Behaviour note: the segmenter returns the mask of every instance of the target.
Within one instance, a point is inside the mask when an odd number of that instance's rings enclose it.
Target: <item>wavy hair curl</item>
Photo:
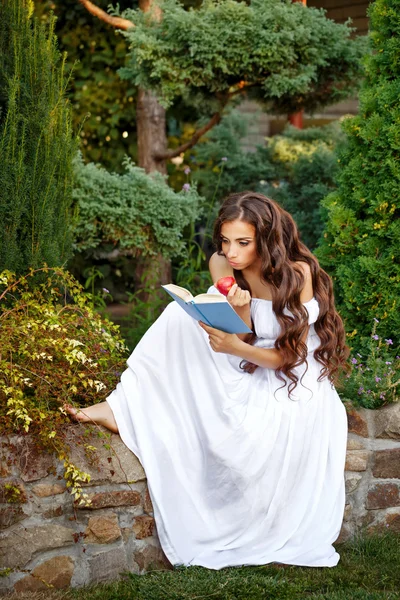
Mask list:
[[[213,241],[217,248],[218,254],[223,255],[222,247],[221,228],[223,223],[237,220],[241,220],[255,226],[257,253],[261,260],[261,277],[264,282],[270,285],[273,309],[281,327],[281,332],[275,343],[275,347],[283,357],[283,365],[275,371],[277,378],[284,383],[284,388],[287,384],[282,374],[290,381],[288,389],[289,397],[298,384],[299,378],[293,369],[305,363],[307,368],[307,346],[301,339],[308,326],[308,312],[300,300],[300,295],[305,283],[304,273],[297,263],[301,261],[310,265],[314,295],[319,304],[319,316],[314,326],[320,340],[320,345],[314,352],[314,357],[322,366],[318,382],[327,377],[335,385],[339,385],[341,375],[349,370],[347,359],[349,355],[349,349],[346,344],[343,323],[335,308],[332,280],[320,266],[318,261],[308,248],[301,242],[296,224],[291,215],[274,201],[258,193],[246,191],[229,195],[222,204],[214,226]],[[234,270],[234,276],[239,286],[252,294],[251,287],[240,270]],[[252,374],[258,366],[243,360],[240,367]],[[257,338],[254,332],[247,342],[253,345]],[[290,315],[284,313],[285,308],[290,311]]]

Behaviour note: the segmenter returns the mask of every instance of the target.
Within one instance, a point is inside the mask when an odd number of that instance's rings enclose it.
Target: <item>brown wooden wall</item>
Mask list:
[[[365,0],[308,0],[307,5],[311,7],[322,8],[326,10],[328,18],[330,18],[338,22],[344,22],[351,17],[353,26],[357,28],[357,33],[362,35],[367,33],[368,29],[368,24],[367,9],[370,3]]]

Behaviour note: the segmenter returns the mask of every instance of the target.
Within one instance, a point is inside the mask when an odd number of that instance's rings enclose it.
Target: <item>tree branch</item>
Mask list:
[[[222,111],[214,114],[208,123],[197,131],[195,133],[191,139],[187,142],[175,149],[168,150],[167,152],[159,154],[154,154],[153,157],[157,160],[167,160],[175,157],[179,155],[189,149],[193,147],[202,136],[213,127],[220,122],[222,115]]]
[[[98,7],[89,0],[78,0],[86,9],[90,13],[101,20],[114,27],[118,29],[127,30],[135,26],[132,22],[128,20],[121,17],[114,17],[110,15],[100,8]]]

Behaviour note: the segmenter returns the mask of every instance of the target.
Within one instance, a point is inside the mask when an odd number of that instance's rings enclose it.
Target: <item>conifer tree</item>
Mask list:
[[[375,318],[379,321],[378,332],[389,342],[399,345],[400,317],[400,75],[400,0],[377,0],[370,6],[370,38],[371,52],[365,59],[366,73],[365,82],[360,95],[360,107],[358,116],[344,120],[344,128],[348,137],[348,144],[338,158],[342,168],[338,181],[338,189],[324,200],[324,205],[329,211],[327,230],[317,253],[323,265],[334,278],[337,301],[348,331],[350,345],[355,349],[361,349],[365,341],[370,337]]]
[[[58,51],[54,31],[54,18],[44,25],[32,19],[33,6],[31,0],[2,0],[0,7],[0,270],[5,268],[21,273],[29,267],[38,267],[45,262],[52,266],[64,264],[71,252],[72,190],[72,159],[77,150],[77,141],[72,132],[70,110],[65,94],[67,78],[64,72],[64,59]]]

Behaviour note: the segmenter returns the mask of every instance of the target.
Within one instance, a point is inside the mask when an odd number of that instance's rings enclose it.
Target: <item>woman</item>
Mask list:
[[[335,310],[331,280],[299,238],[296,226],[291,216],[272,200],[250,191],[229,196],[221,208],[213,231],[217,251],[209,262],[213,281],[232,274],[237,281],[226,298],[255,333],[251,335],[230,335],[193,320],[173,301],[138,344],[127,362],[128,367],[107,401],[79,411],[69,407],[70,414],[79,421],[95,421],[120,434],[126,445],[137,455],[146,472],[159,537],[163,550],[172,564],[197,565],[215,569],[238,565],[258,565],[273,562],[309,566],[335,566],[340,558],[332,545],[339,533],[344,509],[344,466],[347,431],[346,413],[333,384],[346,366],[347,351],[342,321]]]

